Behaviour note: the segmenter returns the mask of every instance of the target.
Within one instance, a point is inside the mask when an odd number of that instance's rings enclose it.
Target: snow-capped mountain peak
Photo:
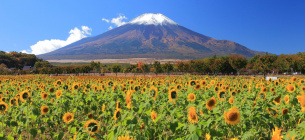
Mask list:
[[[149,25],[151,24],[156,25],[160,25],[171,24],[178,25],[177,23],[165,16],[159,13],[155,14],[156,13],[146,13],[144,14],[143,14],[137,17],[129,22],[131,24],[140,24]]]

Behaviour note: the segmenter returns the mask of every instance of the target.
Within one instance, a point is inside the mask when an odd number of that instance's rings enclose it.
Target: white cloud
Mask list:
[[[126,16],[119,14],[119,16],[115,18],[112,18],[111,20],[103,18],[102,17],[102,21],[106,21],[105,22],[113,24],[117,27],[121,26],[127,23],[128,22],[122,21],[127,19],[127,17]],[[114,28],[112,26],[111,25],[108,29],[110,30]]]
[[[81,29],[81,30],[76,27],[75,28],[70,30],[69,34],[70,34],[67,40],[54,39],[48,40],[39,41],[35,44],[31,46],[30,45],[31,50],[22,50],[21,52],[25,53],[29,53],[37,55],[47,53],[63,47],[68,45],[81,39],[87,37],[87,35],[91,35],[91,33],[92,29],[86,26],[82,26]]]
[[[102,21],[107,21],[105,22],[109,23],[109,20],[108,19],[102,18]]]

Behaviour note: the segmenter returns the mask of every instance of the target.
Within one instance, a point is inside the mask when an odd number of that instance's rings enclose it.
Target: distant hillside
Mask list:
[[[52,52],[37,56],[48,60],[53,59],[114,59],[137,58],[148,58],[171,59],[198,59],[210,57],[216,54],[218,56],[227,55],[235,53],[244,55],[248,57],[252,57],[256,54],[264,54],[261,52],[251,50],[240,44],[227,40],[218,40],[201,34],[188,29],[178,24],[161,14],[143,14],[126,24],[94,37],[88,37]]]
[[[5,64],[8,68],[12,68],[21,69],[25,66],[34,66],[34,64],[38,61],[42,61],[42,60],[38,58],[33,54],[27,54],[23,53],[13,52],[8,53],[3,51],[0,51],[0,64]]]

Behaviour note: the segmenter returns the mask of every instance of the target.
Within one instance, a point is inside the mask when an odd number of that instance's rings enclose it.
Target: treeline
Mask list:
[[[227,56],[215,56],[199,60],[180,61],[175,63],[169,63],[161,64],[158,60],[151,64],[145,64],[141,62],[137,64],[133,65],[129,64],[100,64],[100,62],[96,62],[92,61],[87,65],[69,66],[52,66],[49,62],[40,60],[36,61],[34,65],[37,68],[34,70],[19,71],[15,71],[8,73],[21,73],[50,74],[92,73],[100,73],[102,74],[106,72],[121,73],[143,73],[144,75],[147,73],[153,73],[155,74],[164,73],[168,74],[173,73],[177,73],[184,74],[182,73],[201,74],[259,74],[272,73],[277,74],[298,72],[299,73],[305,73],[305,52],[301,53],[286,55],[276,55],[267,53],[263,55],[256,55],[250,59],[248,59],[244,56],[236,54],[234,54]],[[0,71],[1,74],[1,68]]]

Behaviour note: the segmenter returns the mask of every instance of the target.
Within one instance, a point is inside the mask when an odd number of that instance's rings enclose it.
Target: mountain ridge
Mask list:
[[[262,54],[264,53],[251,50],[240,44],[227,40],[218,40],[202,34],[198,33],[180,25],[161,14],[144,14],[119,27],[110,30],[102,34],[92,37],[88,37],[61,48],[52,52],[40,55],[38,56],[44,59],[84,59],[129,58],[153,58],[155,57],[167,59],[175,58],[182,59],[199,59],[215,55],[228,55],[234,53],[242,54],[248,57],[252,57],[256,54]],[[143,18],[146,20],[141,20],[144,16],[149,15],[152,19]]]

